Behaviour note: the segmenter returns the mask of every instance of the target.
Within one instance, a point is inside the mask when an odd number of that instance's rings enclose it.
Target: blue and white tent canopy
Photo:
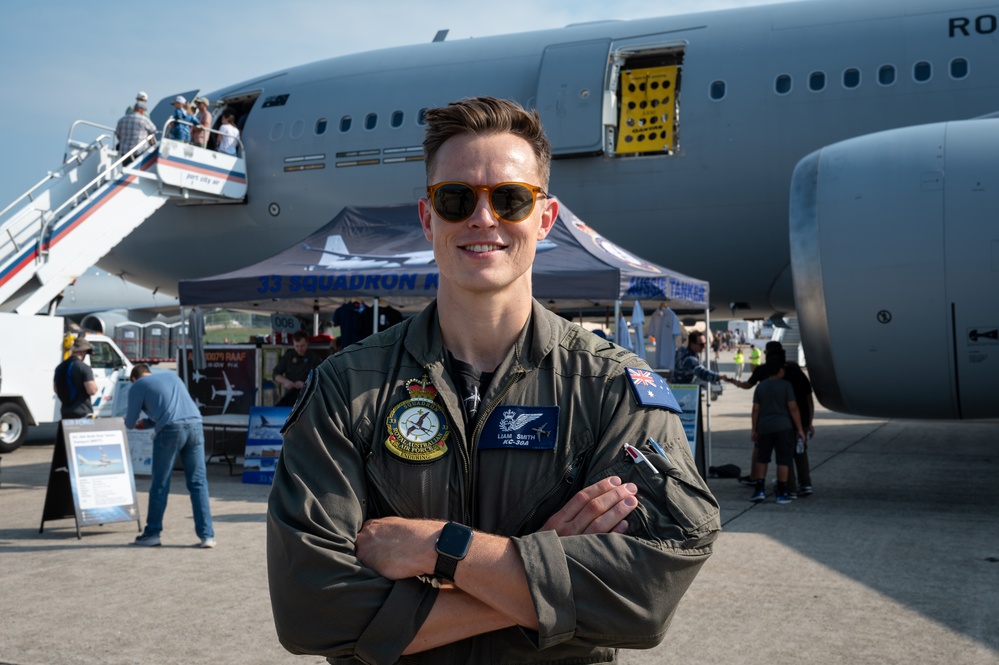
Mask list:
[[[436,297],[439,274],[430,243],[424,237],[415,204],[383,207],[347,207],[315,233],[281,252],[254,265],[220,275],[179,282],[180,304],[302,313],[311,313],[315,304],[326,310],[348,299],[384,298],[397,307],[422,308],[428,298]],[[541,300],[557,300],[561,306],[608,304],[621,299],[668,301],[674,309],[707,309],[709,300],[709,284],[644,260],[607,240],[560,204],[560,214],[550,234],[539,245],[533,269],[534,296]]]

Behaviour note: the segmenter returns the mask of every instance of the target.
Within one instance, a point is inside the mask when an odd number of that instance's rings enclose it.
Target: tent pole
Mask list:
[[[189,386],[189,375],[187,357],[188,331],[188,323],[185,317],[185,309],[183,305],[180,308],[180,315],[181,343],[179,349],[179,357],[177,361],[182,364],[183,379],[185,386]]]
[[[617,331],[621,315],[621,301],[616,299],[615,303],[615,307],[614,326],[610,329],[615,332],[615,343],[623,347],[622,340],[618,339]]]
[[[318,299],[315,299],[313,307],[313,336],[318,336],[319,332],[319,306]]]
[[[711,385],[709,385],[707,390],[706,411],[705,409],[706,421],[705,456],[705,472],[707,473],[711,466],[712,449],[711,440],[711,422],[710,413],[712,397]],[[706,331],[705,340],[707,341],[710,330],[710,310],[705,308]],[[706,343],[709,366],[713,357],[711,343]]]
[[[379,319],[380,299],[376,296],[373,301],[373,333],[377,333],[379,330]]]

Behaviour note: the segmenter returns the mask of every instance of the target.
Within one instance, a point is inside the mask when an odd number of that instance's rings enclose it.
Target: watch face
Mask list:
[[[469,549],[472,538],[472,530],[468,527],[453,523],[447,523],[443,528],[440,536],[437,542],[436,548],[438,552],[457,559],[461,559],[465,557]]]

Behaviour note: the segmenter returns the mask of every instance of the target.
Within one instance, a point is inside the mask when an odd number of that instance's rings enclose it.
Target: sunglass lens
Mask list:
[[[492,195],[492,206],[499,217],[510,222],[518,222],[524,220],[531,213],[534,203],[534,197],[531,190],[519,184],[507,184],[497,188]]]
[[[476,194],[471,188],[465,185],[456,183],[449,183],[438,187],[434,195],[433,206],[439,217],[447,221],[458,222],[468,218],[474,211],[476,204]]]

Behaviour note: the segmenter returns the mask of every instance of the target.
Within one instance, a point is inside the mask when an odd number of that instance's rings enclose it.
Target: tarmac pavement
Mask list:
[[[833,413],[819,407],[809,451],[815,495],[784,505],[775,505],[769,483],[766,503],[750,504],[750,490],[731,478],[708,481],[721,502],[724,530],[711,557],[683,600],[664,643],[654,650],[621,652],[621,664],[898,663],[999,664],[999,421],[953,422],[868,419]],[[0,665],[168,663],[259,664],[326,662],[319,657],[290,655],[276,641],[268,598],[264,552],[267,486],[245,485],[222,464],[209,464],[209,478],[218,548],[199,550],[182,472],[174,472],[161,548],[133,548],[136,522],[84,527],[78,541],[73,520],[49,521],[39,534],[55,432],[36,431],[33,441],[0,461],[0,589],[4,618],[0,625]],[[737,464],[746,474],[750,451],[749,426],[752,393],[728,386],[711,408],[712,465]],[[144,521],[149,478],[135,478]]]

